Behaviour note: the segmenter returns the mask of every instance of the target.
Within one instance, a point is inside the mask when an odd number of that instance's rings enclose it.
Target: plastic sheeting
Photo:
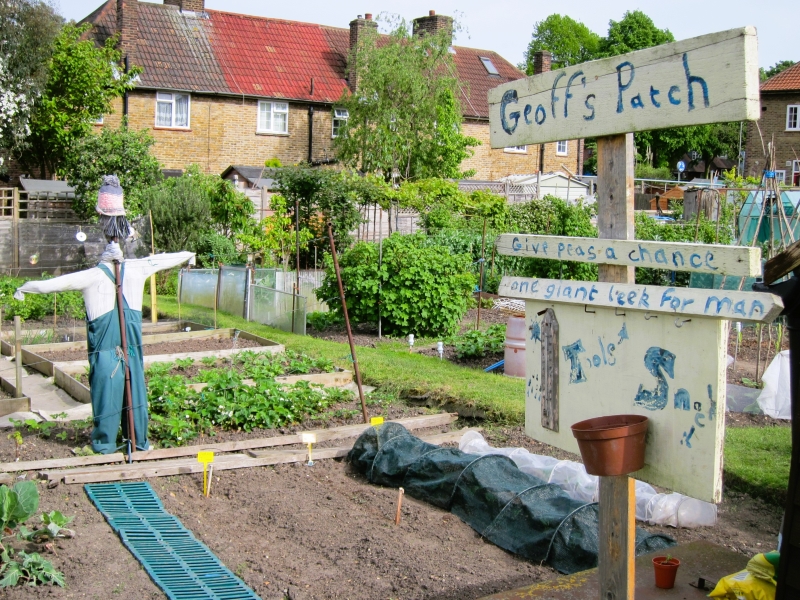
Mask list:
[[[764,387],[757,400],[762,411],[767,415],[773,418],[784,419],[791,419],[790,361],[789,350],[779,352],[762,375]]]
[[[481,434],[475,431],[468,431],[462,437],[458,448],[464,452],[476,455],[501,455],[510,458],[521,471],[561,488],[572,499],[584,502],[596,502],[598,498],[598,489],[599,477],[587,474],[583,464],[572,461],[556,459],[548,456],[534,454],[523,448],[494,448],[487,443]],[[659,493],[647,483],[635,480],[636,504],[636,519],[650,524],[689,528],[715,525],[717,510],[715,505],[677,493]]]
[[[559,486],[523,472],[506,456],[469,454],[453,448],[443,448],[424,442],[396,423],[388,423],[377,428],[370,428],[359,437],[348,457],[356,469],[365,474],[371,483],[393,487],[402,486],[407,494],[452,512],[488,540],[502,548],[533,561],[544,562],[563,573],[569,574],[598,566],[598,504],[570,498]],[[636,555],[660,550],[675,545],[675,541],[666,536],[649,534],[636,528]]]

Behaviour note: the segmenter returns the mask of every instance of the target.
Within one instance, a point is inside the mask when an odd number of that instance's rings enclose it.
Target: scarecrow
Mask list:
[[[127,441],[128,450],[149,450],[147,396],[144,375],[142,345],[142,319],[141,312],[144,283],[153,273],[174,267],[187,261],[194,264],[194,253],[184,252],[154,255],[146,258],[125,260],[119,244],[133,234],[123,204],[123,191],[115,175],[103,177],[103,184],[98,193],[97,209],[100,225],[106,238],[107,245],[96,267],[46,280],[28,282],[16,290],[14,298],[23,301],[25,293],[48,293],[77,290],[83,293],[87,317],[87,341],[93,414],[92,448],[96,453],[108,454],[117,451],[117,436],[121,421],[123,439]],[[127,341],[127,358],[123,351]]]

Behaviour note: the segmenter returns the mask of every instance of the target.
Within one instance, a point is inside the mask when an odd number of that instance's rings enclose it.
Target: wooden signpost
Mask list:
[[[597,136],[598,172],[598,240],[592,240],[514,235],[504,236],[497,249],[502,254],[597,262],[600,282],[584,282],[503,278],[500,295],[524,298],[531,338],[528,342],[526,424],[539,423],[536,432],[558,446],[575,450],[569,425],[587,416],[644,412],[651,418],[645,471],[652,482],[678,489],[690,480],[696,487],[683,487],[706,499],[718,498],[724,410],[723,319],[769,321],[781,311],[781,301],[772,295],[637,286],[634,282],[634,267],[663,265],[668,269],[747,275],[757,273],[760,256],[750,251],[695,245],[634,242],[633,195],[634,149],[632,132],[669,127],[758,119],[760,115],[756,34],[753,26],[712,34],[557,70],[502,85],[488,92],[492,149]],[[630,476],[600,477],[599,547],[599,595],[602,600],[634,599],[634,487]],[[697,473],[691,470],[704,460],[677,454],[701,443],[714,450],[713,460]],[[684,387],[672,388],[669,380],[679,377]]]

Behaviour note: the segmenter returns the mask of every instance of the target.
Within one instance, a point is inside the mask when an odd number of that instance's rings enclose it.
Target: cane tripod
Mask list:
[[[128,362],[129,358],[124,311],[124,303],[122,287],[122,283],[120,275],[120,260],[114,260],[114,269],[120,330],[120,339],[123,356],[124,376],[124,386],[123,411],[127,414],[128,450],[128,463],[132,462],[132,455],[136,448],[136,441],[132,399],[130,370]]]

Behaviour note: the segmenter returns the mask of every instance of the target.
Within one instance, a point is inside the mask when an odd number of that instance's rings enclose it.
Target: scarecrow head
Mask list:
[[[108,241],[123,241],[132,235],[133,231],[126,217],[126,213],[123,203],[124,195],[117,175],[105,175],[98,194],[96,209],[99,214],[100,225]]]

